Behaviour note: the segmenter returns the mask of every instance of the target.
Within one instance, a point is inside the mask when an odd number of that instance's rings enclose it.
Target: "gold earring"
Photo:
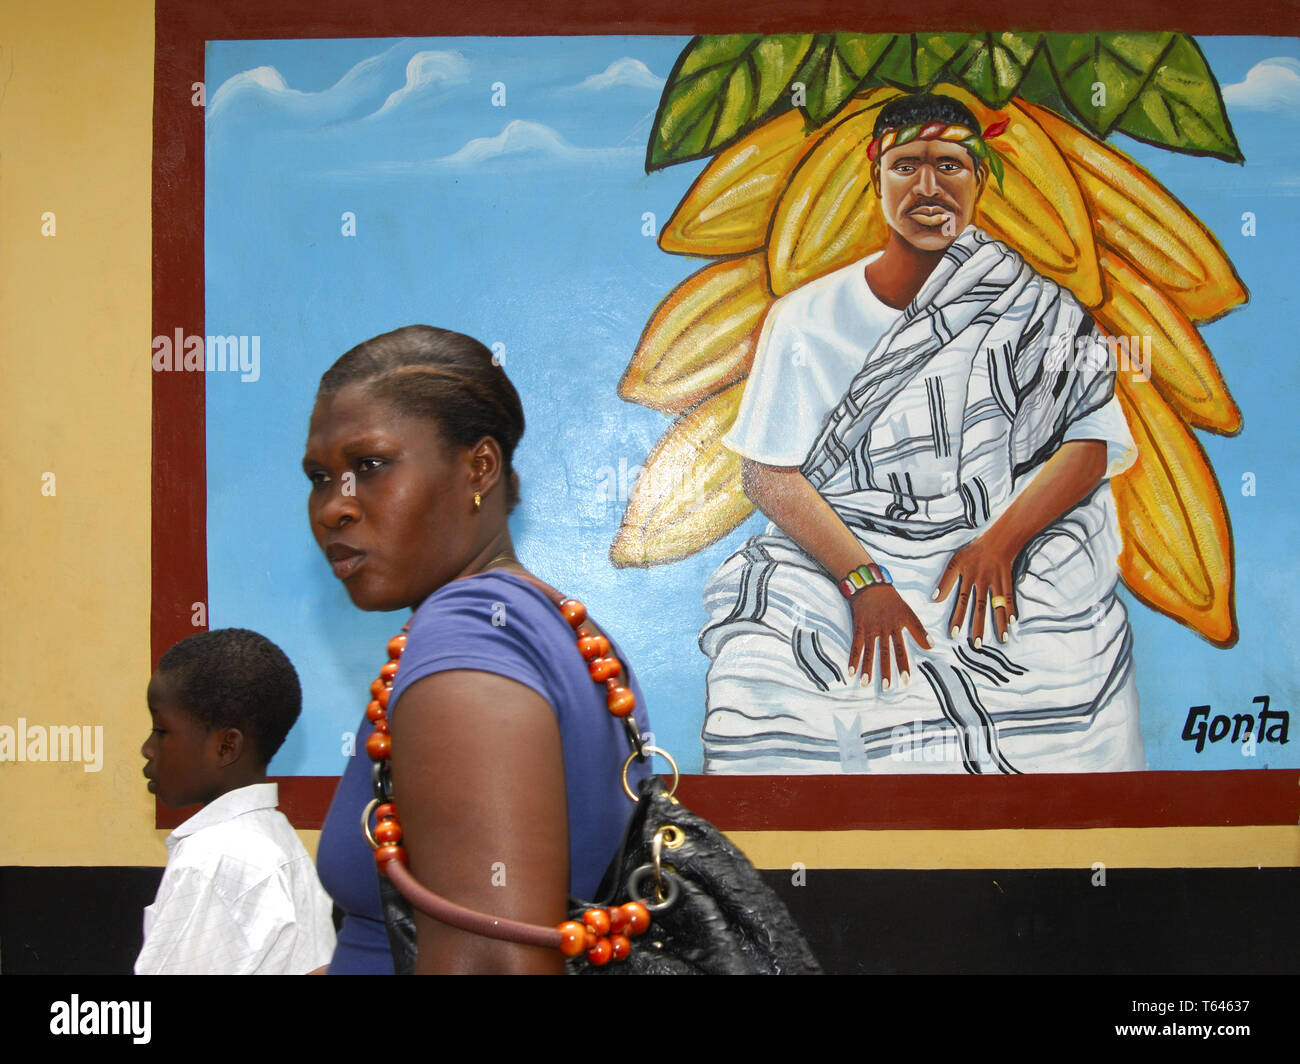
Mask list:
[[[481,507],[481,496],[479,492],[475,492],[474,497],[474,509],[476,513],[480,511]]]

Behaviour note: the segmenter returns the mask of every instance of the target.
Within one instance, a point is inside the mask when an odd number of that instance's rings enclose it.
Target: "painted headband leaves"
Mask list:
[[[1001,135],[1008,128],[1009,120],[1002,119],[989,125],[981,134],[963,125],[950,125],[943,123],[918,124],[898,129],[889,129],[870,143],[867,149],[868,159],[874,162],[886,151],[914,140],[942,140],[954,143],[964,148],[973,156],[986,164],[1002,191],[1004,167],[1001,158],[995,149],[985,142]]]

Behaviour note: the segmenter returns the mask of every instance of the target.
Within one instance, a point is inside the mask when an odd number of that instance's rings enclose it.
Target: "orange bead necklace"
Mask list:
[[[642,901],[631,901],[620,906],[587,908],[578,919],[547,927],[494,918],[459,906],[424,889],[408,870],[409,859],[402,842],[403,834],[391,792],[391,737],[387,709],[391,691],[407,641],[407,626],[387,644],[388,659],[373,682],[366,715],[376,729],[366,740],[366,750],[373,762],[375,796],[361,817],[363,832],[373,848],[378,868],[410,902],[446,923],[490,937],[559,949],[567,958],[586,954],[588,961],[597,966],[625,959],[631,952],[630,938],[641,934],[651,925],[650,911]],[[578,650],[586,662],[593,682],[605,685],[608,712],[623,721],[636,757],[646,749],[634,718],[635,695],[622,681],[624,671],[607,638],[587,625],[587,608],[577,599],[561,599],[558,608],[575,633]],[[372,831],[369,824],[372,811],[377,823]],[[550,596],[551,590],[536,582]]]

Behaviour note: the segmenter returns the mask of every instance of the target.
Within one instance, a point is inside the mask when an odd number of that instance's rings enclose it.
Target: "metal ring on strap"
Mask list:
[[[367,805],[363,811],[361,819],[363,834],[373,849],[379,849],[379,844],[373,835],[369,825],[369,820],[371,815],[378,806],[382,804],[378,798],[374,798]]]
[[[677,877],[666,869],[662,869],[657,873],[653,865],[645,864],[632,871],[627,881],[628,895],[634,899],[641,899],[647,910],[653,913],[666,910],[676,903],[680,894],[680,888]],[[642,890],[640,885],[648,877],[656,881],[653,889],[660,901],[652,902],[648,893]]]
[[[674,795],[680,781],[680,774],[677,764],[674,759],[666,750],[652,745],[645,745],[641,751],[646,755],[658,754],[668,761],[673,771],[673,782],[667,793],[670,798]],[[625,760],[621,775],[622,785],[625,792],[632,801],[636,802],[640,800],[629,786],[628,777],[628,770],[634,760],[639,756],[635,751]]]

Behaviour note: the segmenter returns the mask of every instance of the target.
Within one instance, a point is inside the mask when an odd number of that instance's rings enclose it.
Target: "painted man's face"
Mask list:
[[[920,250],[939,251],[946,249],[972,220],[978,196],[983,186],[984,176],[969,153],[959,145],[941,140],[914,140],[903,145],[890,148],[879,159],[877,186],[885,221],[900,237]]]

